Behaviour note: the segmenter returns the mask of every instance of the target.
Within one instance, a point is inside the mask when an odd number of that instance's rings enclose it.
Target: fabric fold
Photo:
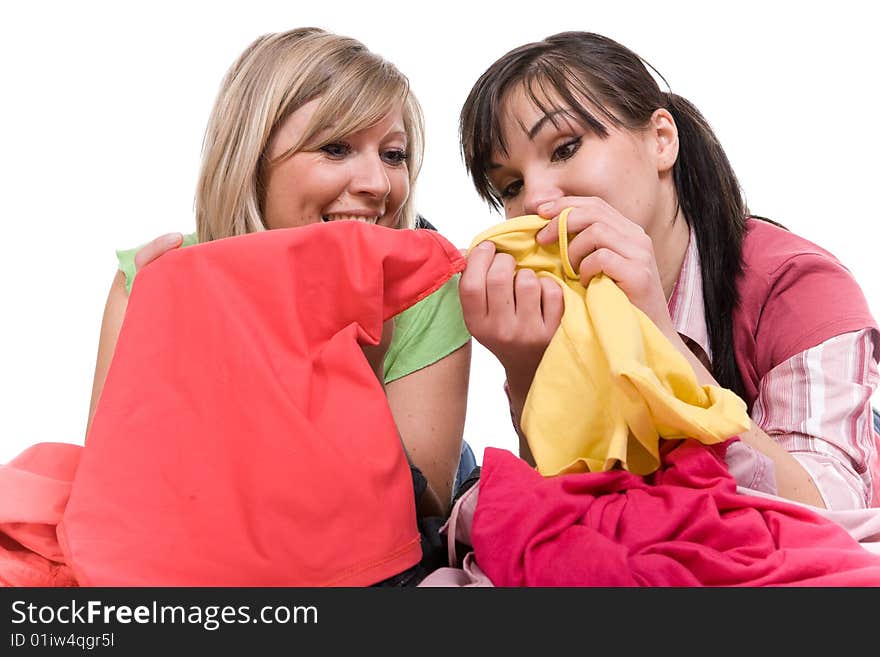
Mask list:
[[[781,499],[740,494],[721,460],[708,447],[690,440],[664,443],[661,453],[662,467],[644,478],[622,470],[543,477],[508,451],[486,448],[471,535],[476,561],[495,586],[880,586],[880,557],[863,548],[845,528],[808,508]]]
[[[82,450],[79,445],[65,443],[45,442],[30,446],[8,463],[0,465],[0,586],[76,586],[73,573],[66,563],[56,535],[56,527],[65,509]]]

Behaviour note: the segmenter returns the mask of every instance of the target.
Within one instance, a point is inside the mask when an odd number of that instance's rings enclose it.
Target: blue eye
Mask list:
[[[321,146],[320,150],[328,155],[332,158],[339,159],[344,157],[351,152],[351,148],[348,144],[341,142],[331,143]]]
[[[566,142],[555,149],[552,154],[551,161],[563,161],[569,159],[577,152],[581,145],[581,138],[577,137]]]
[[[382,158],[386,163],[397,166],[403,164],[409,159],[409,155],[405,150],[399,149],[392,149],[382,152]]]

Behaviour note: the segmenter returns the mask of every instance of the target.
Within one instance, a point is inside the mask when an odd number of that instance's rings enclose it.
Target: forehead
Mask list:
[[[399,106],[393,106],[376,122],[372,125],[367,127],[367,129],[376,129],[377,131],[390,133],[395,132],[405,132],[405,125],[402,108]]]
[[[315,134],[323,138],[329,136],[336,138],[366,134],[373,136],[383,136],[394,133],[401,133],[406,134],[406,126],[401,105],[396,103],[386,105],[378,103],[369,107],[357,107],[345,109],[340,111],[330,106],[323,107],[313,116],[312,123]]]
[[[525,135],[528,139],[533,140],[545,129],[570,127],[574,124],[603,134],[613,126],[614,121],[606,108],[598,105],[583,94],[570,89],[561,91],[550,85],[534,80],[519,83],[504,94],[499,104],[497,124],[503,141],[513,138],[514,131]]]
[[[534,124],[546,115],[557,111],[562,108],[563,104],[558,94],[548,94],[542,90],[532,91],[527,88],[525,83],[519,83],[510,89],[503,95],[498,109],[499,119],[499,126],[504,134],[508,137],[513,130],[529,134]]]
[[[402,107],[398,105],[389,107],[382,112],[373,112],[368,116],[350,110],[338,112],[331,107],[322,106],[322,98],[318,97],[304,104],[285,118],[278,128],[278,135],[294,141],[308,133],[317,139],[340,138],[365,133],[385,135],[395,133],[406,135],[405,124]],[[375,113],[378,117],[374,118]]]
[[[275,152],[288,148],[293,144],[297,143],[308,127],[320,104],[320,98],[307,102],[284,118],[275,130],[270,143],[270,151]]]

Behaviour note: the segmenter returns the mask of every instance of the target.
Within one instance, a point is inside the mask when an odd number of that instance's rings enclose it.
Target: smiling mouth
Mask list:
[[[341,221],[356,221],[366,223],[376,224],[380,218],[378,215],[372,216],[364,216],[341,214],[332,214],[328,215],[321,215],[322,222]]]

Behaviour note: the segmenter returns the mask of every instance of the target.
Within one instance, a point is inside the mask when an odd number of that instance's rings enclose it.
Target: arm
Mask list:
[[[446,511],[451,500],[452,486],[460,455],[466,409],[471,347],[469,340],[466,344],[432,364],[386,384],[386,392],[391,410],[406,449],[413,462],[427,478],[429,495],[432,491],[441,506],[441,515]]]
[[[753,420],[805,468],[815,483],[827,509],[853,509],[871,507],[876,480],[877,445],[873,430],[871,398],[878,381],[877,361],[874,356],[876,334],[873,329],[862,329],[833,337],[777,365],[762,378],[752,413]],[[748,472],[753,480],[743,485],[765,490],[758,472]],[[773,493],[772,486],[765,486]]]
[[[394,325],[393,318],[384,322],[382,337],[378,345],[362,345],[361,349],[380,383],[385,389],[399,433],[401,429],[401,423],[406,424],[403,429],[410,436],[410,445],[400,437],[404,449],[411,463],[415,463],[425,481],[425,490],[417,500],[417,515],[420,517],[444,515],[448,504],[444,505],[426,475],[427,463],[422,463],[422,468],[414,461],[411,454],[413,446],[421,442],[420,427],[415,422],[411,422],[413,413],[408,408],[419,398],[417,391],[422,384],[417,377],[409,383],[405,383],[413,374],[390,383],[393,391],[390,396],[384,381],[384,357],[393,337]],[[427,442],[422,451],[433,452],[435,447],[431,442]],[[409,426],[407,420],[413,426]]]
[[[125,276],[122,271],[117,271],[112,283],[105,306],[101,326],[98,350],[87,422],[86,437],[88,434],[99,398],[105,382],[125,313],[128,299]]]

